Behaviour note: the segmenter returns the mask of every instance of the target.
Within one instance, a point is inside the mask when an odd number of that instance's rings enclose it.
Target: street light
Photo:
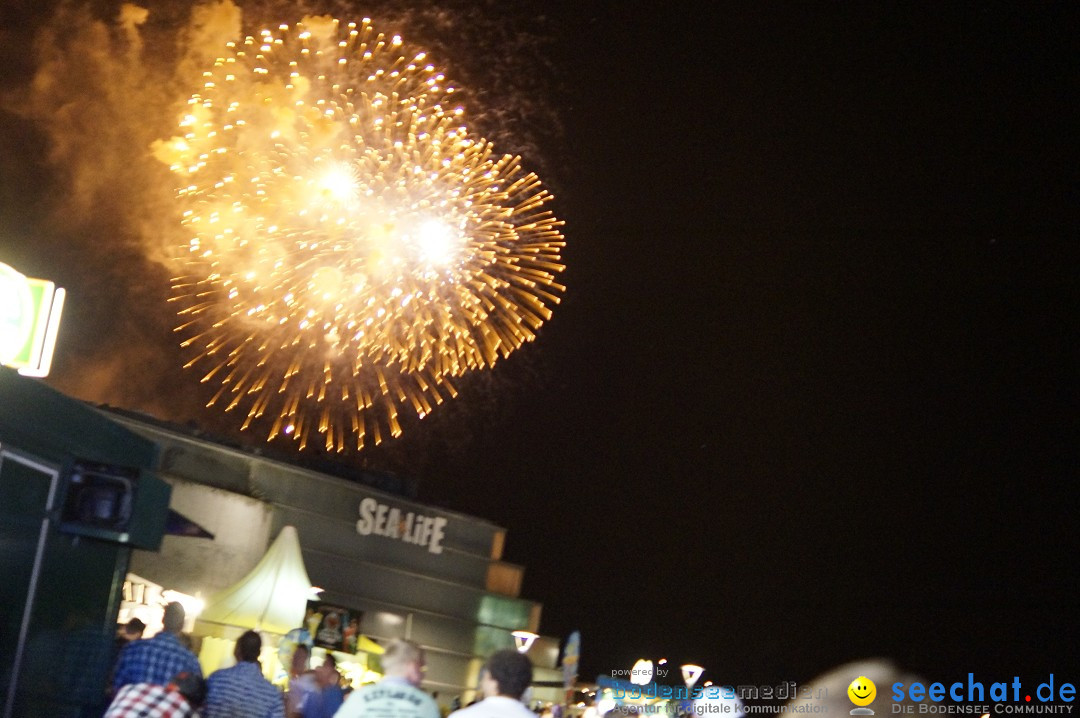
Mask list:
[[[537,634],[527,631],[521,630],[516,630],[511,634],[514,638],[517,650],[520,653],[526,653],[538,636]]]
[[[651,680],[653,676],[653,661],[642,658],[635,663],[631,671],[630,682],[636,685],[647,685]]]
[[[682,676],[688,690],[689,691],[694,686],[704,670],[701,666],[694,664],[685,664],[681,666]]]

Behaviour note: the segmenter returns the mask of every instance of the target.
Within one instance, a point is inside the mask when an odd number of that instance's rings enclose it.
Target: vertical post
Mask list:
[[[51,521],[46,513],[41,524],[29,584],[16,646],[4,709],[3,718],[12,718],[22,661],[24,655],[43,562],[46,544],[51,526]],[[44,512],[51,511],[56,497],[58,473],[50,467],[16,456],[5,451],[0,454],[0,471],[5,460],[22,463],[50,476],[50,485]]]

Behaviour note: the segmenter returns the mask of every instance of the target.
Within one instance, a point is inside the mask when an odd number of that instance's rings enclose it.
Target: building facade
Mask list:
[[[424,687],[447,705],[456,696],[470,700],[482,661],[495,650],[514,647],[513,630],[539,631],[541,605],[520,596],[524,568],[501,560],[507,530],[479,518],[420,503],[403,495],[281,462],[183,433],[177,428],[126,415],[114,415],[114,420],[161,446],[159,476],[172,486],[171,507],[214,537],[166,536],[159,552],[135,551],[130,571],[159,585],[207,600],[242,579],[255,566],[285,526],[296,527],[306,571],[313,585],[322,589],[319,601],[344,607],[360,617],[359,632],[377,642],[406,637],[425,647],[428,664]],[[538,683],[559,681],[557,639],[540,637],[529,650]],[[539,700],[561,700],[560,690],[536,688],[532,696]]]

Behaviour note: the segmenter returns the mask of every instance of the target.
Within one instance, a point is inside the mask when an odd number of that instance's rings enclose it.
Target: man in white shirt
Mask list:
[[[484,700],[450,714],[450,718],[536,718],[536,715],[521,702],[521,698],[532,683],[532,663],[526,656],[513,650],[505,650],[494,653],[485,664],[481,672],[480,687],[484,696]]]
[[[380,682],[359,687],[352,692],[335,714],[333,718],[440,718],[440,712],[435,701],[419,688],[423,678],[425,659],[423,651],[418,645],[409,641],[395,640],[389,644],[381,658],[384,676]]]

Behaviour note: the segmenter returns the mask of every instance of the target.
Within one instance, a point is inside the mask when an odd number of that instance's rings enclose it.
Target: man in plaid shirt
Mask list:
[[[205,718],[285,718],[283,693],[263,677],[258,661],[262,643],[261,638],[257,632],[249,630],[240,636],[235,646],[234,655],[237,662],[235,666],[216,671],[208,678],[207,699],[204,714]]]
[[[201,704],[205,691],[205,684],[201,676],[182,671],[167,685],[144,683],[129,684],[121,688],[106,712],[103,718],[198,718],[197,706]]]
[[[185,618],[184,606],[174,601],[165,607],[163,622],[164,630],[150,639],[133,641],[124,648],[120,655],[114,675],[113,686],[116,691],[128,684],[145,683],[165,685],[178,673],[186,671],[201,678],[201,667],[195,655],[181,644],[178,637],[182,630]]]

